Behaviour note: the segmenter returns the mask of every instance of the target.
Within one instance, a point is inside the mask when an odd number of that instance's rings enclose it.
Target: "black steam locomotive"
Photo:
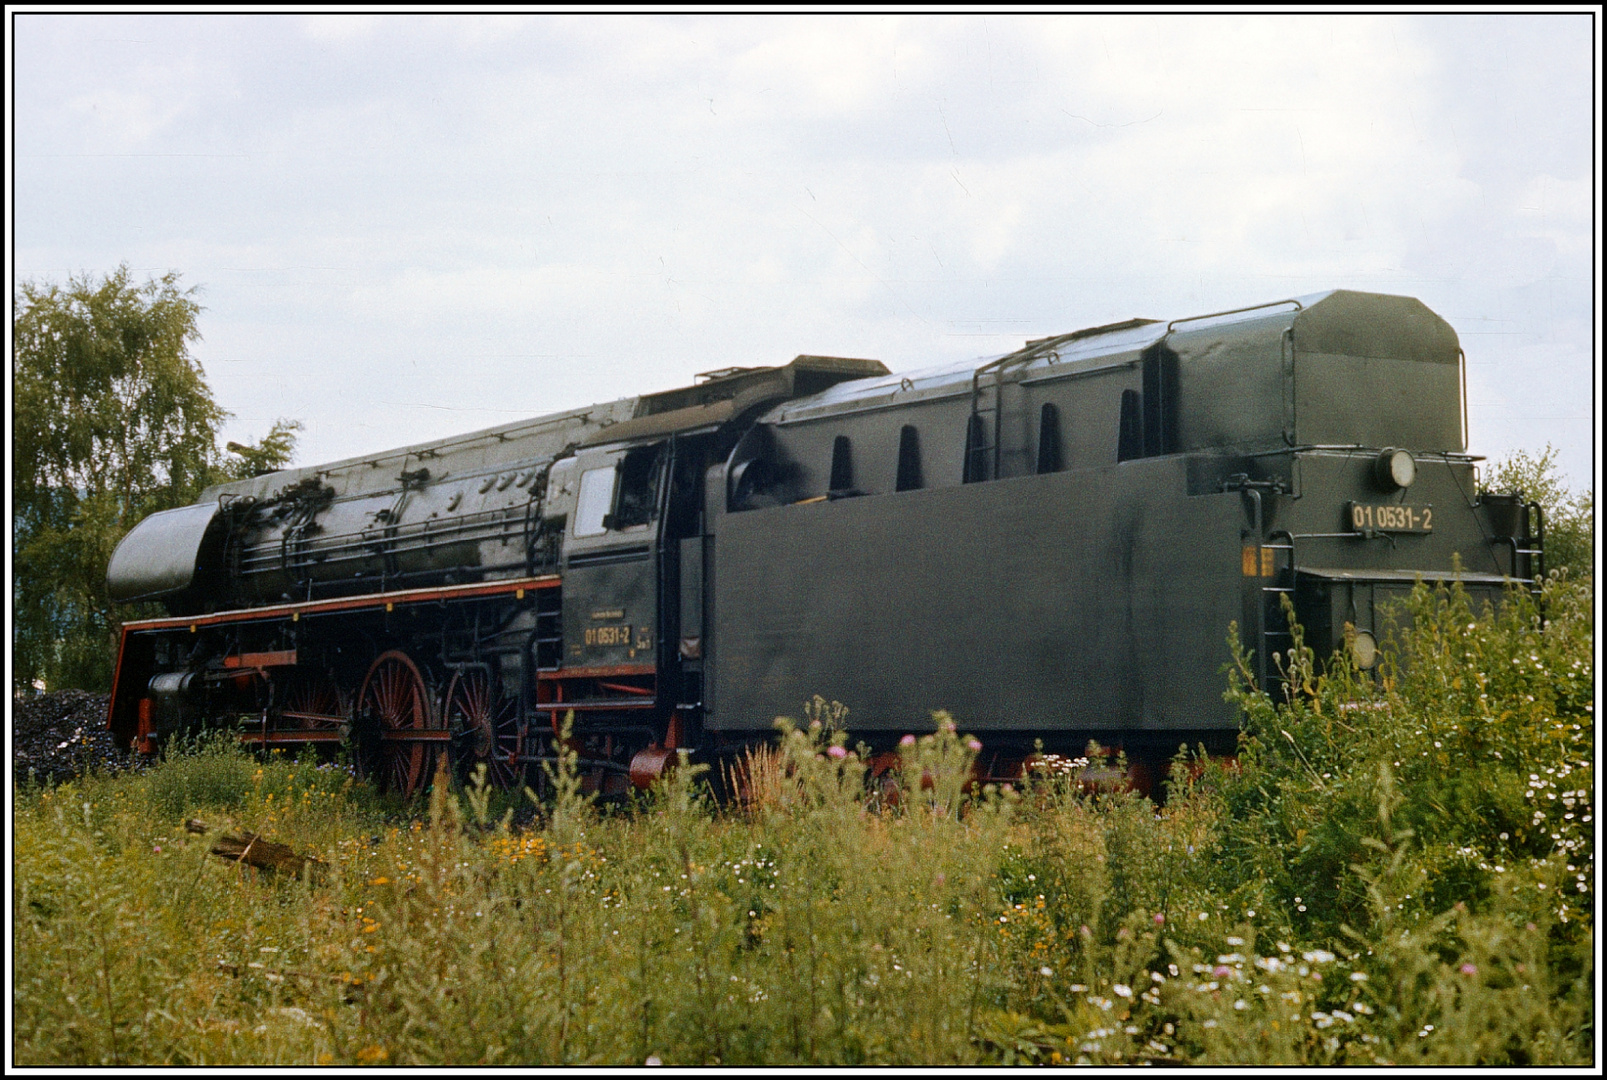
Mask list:
[[[1543,573],[1540,509],[1511,495],[1479,494],[1466,442],[1464,360],[1455,331],[1416,299],[1339,291],[1167,323],[1141,318],[1042,339],[998,358],[899,375],[875,361],[803,355],[784,366],[710,371],[693,385],[326,465],[289,470],[209,489],[197,504],[152,515],[125,537],[107,571],[115,599],[163,601],[171,616],[125,624],[108,722],[120,743],[148,750],[194,722],[233,724],[250,745],[291,748],[344,744],[389,787],[409,794],[428,782],[440,754],[511,783],[553,752],[561,715],[574,712],[572,743],[599,792],[649,783],[681,747],[710,756],[754,742],[814,694],[848,704],[855,735],[888,745],[946,708],[1005,758],[1033,745],[1078,752],[1091,736],[1140,758],[1164,758],[1183,741],[1230,749],[1237,719],[1223,698],[1229,624],[1237,622],[1264,678],[1277,676],[1268,656],[1289,646],[1285,597],[1320,655],[1348,647],[1363,668],[1373,664],[1390,602],[1420,580],[1457,580],[1490,597]]]

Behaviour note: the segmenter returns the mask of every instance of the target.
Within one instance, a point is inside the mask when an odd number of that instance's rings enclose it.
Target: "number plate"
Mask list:
[[[1431,533],[1433,525],[1433,507],[1418,505],[1376,504],[1351,502],[1348,509],[1348,522],[1352,530],[1361,533],[1384,532],[1409,533]]]

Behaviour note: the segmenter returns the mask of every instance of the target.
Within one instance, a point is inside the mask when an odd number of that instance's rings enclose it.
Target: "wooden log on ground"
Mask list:
[[[322,860],[299,854],[287,846],[266,840],[251,832],[245,832],[239,837],[223,834],[215,837],[209,853],[236,863],[242,863],[270,873],[280,873],[298,877],[309,875],[315,880],[320,880],[329,868]],[[185,824],[186,829],[192,833],[204,835],[212,831],[205,823],[191,818]]]

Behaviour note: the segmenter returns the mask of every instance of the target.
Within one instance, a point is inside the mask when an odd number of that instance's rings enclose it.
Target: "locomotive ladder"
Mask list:
[[[962,479],[966,483],[999,478],[1002,454],[1003,392],[1006,369],[1025,366],[1047,355],[1052,363],[1059,359],[1058,349],[1081,339],[1118,331],[1124,331],[1151,324],[1157,320],[1137,318],[1030,341],[1021,349],[983,364],[973,372],[971,391],[971,408],[967,426],[966,450]],[[982,377],[992,374],[992,405],[983,405]],[[991,443],[988,437],[982,413],[992,413]]]
[[[540,671],[558,670],[562,662],[562,587],[542,591],[537,597],[536,620],[534,635],[534,650],[536,667]]]
[[[1284,616],[1284,629],[1277,629],[1268,623],[1268,607],[1274,604],[1280,613],[1282,606],[1278,599],[1287,595],[1293,605],[1295,589],[1295,550],[1293,534],[1279,530],[1260,542],[1261,549],[1287,552],[1287,579],[1283,578],[1274,562],[1272,582],[1287,580],[1287,587],[1274,584],[1261,586],[1258,613],[1260,621],[1257,657],[1259,682],[1263,691],[1267,688],[1273,637],[1285,639],[1290,647],[1293,642],[1293,633]],[[1281,537],[1285,539],[1286,543],[1272,543]]]
[[[1037,358],[1044,349],[1040,348],[1028,349],[985,363],[974,371],[972,380],[970,417],[967,428],[966,457],[964,464],[964,482],[971,482],[999,478],[1001,462],[1003,399],[1006,368],[1024,366]],[[984,374],[992,374],[992,404],[984,406],[982,380]],[[991,442],[982,416],[986,412],[992,414]]]

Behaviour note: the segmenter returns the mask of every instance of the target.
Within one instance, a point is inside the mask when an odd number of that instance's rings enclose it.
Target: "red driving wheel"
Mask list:
[[[511,788],[524,774],[524,766],[517,761],[520,748],[516,703],[510,698],[504,697],[492,676],[482,669],[469,668],[455,673],[446,695],[444,711],[448,729],[455,733],[462,732],[460,770],[465,781],[471,776],[475,767],[483,762],[487,767],[487,781],[501,788]]]
[[[375,778],[380,787],[409,799],[426,785],[433,774],[438,756],[446,749],[445,730],[437,721],[425,680],[415,663],[404,653],[395,649],[377,656],[366,675],[359,695],[358,713],[378,719],[380,742]]]

